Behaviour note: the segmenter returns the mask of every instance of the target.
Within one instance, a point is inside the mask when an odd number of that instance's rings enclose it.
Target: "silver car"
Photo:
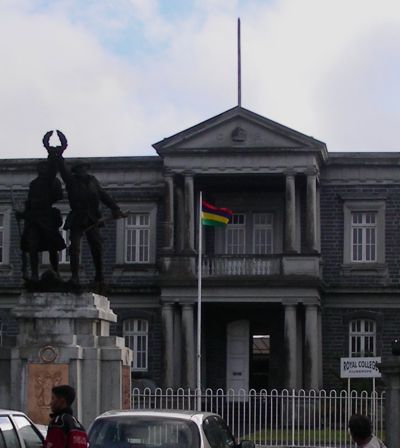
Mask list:
[[[25,414],[19,411],[5,410],[0,409],[0,448],[43,448],[44,437],[40,430]]]
[[[134,411],[109,411],[96,418],[89,429],[88,434],[90,448],[225,448],[254,448],[254,443],[250,441],[242,441],[238,446],[235,440],[224,420],[217,414],[193,411],[174,411],[136,410]]]

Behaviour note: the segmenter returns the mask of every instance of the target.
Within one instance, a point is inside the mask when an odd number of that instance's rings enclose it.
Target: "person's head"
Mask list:
[[[46,161],[41,161],[37,163],[36,169],[39,176],[46,174],[48,167],[48,165]]]
[[[80,162],[78,162],[73,165],[71,169],[72,173],[77,176],[84,176],[87,174],[90,167],[90,164],[84,161]]]
[[[350,433],[353,439],[353,441],[359,445],[364,443],[368,441],[372,434],[372,427],[371,422],[368,417],[359,414],[355,414],[350,417],[349,423],[349,427]]]
[[[68,385],[60,385],[52,388],[52,396],[50,405],[52,412],[59,412],[71,406],[75,399],[75,389]]]

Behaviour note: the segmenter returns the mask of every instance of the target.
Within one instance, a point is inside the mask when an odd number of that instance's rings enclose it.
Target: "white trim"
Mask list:
[[[343,259],[344,265],[361,266],[370,266],[385,263],[385,202],[382,200],[352,200],[344,202],[344,236]],[[365,213],[376,213],[376,255],[375,260],[365,261],[352,261],[352,214],[356,212]]]

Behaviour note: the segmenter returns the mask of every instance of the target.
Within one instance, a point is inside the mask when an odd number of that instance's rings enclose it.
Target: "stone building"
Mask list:
[[[340,387],[339,358],[345,356],[384,355],[389,353],[391,340],[398,335],[400,312],[400,266],[398,229],[400,218],[400,153],[328,153],[325,143],[288,128],[243,108],[234,108],[154,144],[156,155],[147,157],[112,157],[91,159],[92,171],[128,214],[127,220],[107,221],[104,229],[105,267],[111,304],[120,319],[113,331],[124,336],[134,352],[132,376],[142,384],[194,387],[196,383],[195,349],[196,335],[198,200],[200,190],[209,203],[233,210],[232,222],[225,228],[204,228],[202,345],[203,349],[203,385],[211,388]],[[21,289],[20,271],[21,267],[17,224],[12,212],[11,189],[16,202],[23,201],[30,180],[34,177],[34,160],[1,160],[0,172],[0,344],[16,332],[10,311]],[[81,279],[90,280],[93,275],[88,247],[83,242]],[[68,253],[59,254],[63,272],[68,276]],[[69,210],[66,201],[59,206],[64,214]],[[45,270],[48,261],[44,255],[42,262]]]

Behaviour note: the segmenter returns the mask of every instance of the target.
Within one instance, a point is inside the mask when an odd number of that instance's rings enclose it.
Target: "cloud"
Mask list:
[[[378,9],[375,1],[347,0],[283,0],[267,1],[193,0],[182,15],[167,14],[161,0],[120,0],[78,1],[0,0],[0,52],[3,61],[0,88],[0,114],[1,120],[0,145],[2,157],[39,157],[45,155],[40,141],[44,132],[53,128],[63,129],[69,139],[68,155],[153,155],[152,143],[236,105],[236,16],[242,17],[242,82],[244,106],[283,124],[327,142],[329,149],[364,150],[398,150],[396,130],[400,109],[397,103],[399,66],[396,60],[399,39],[400,9],[394,0],[382,0]]]

